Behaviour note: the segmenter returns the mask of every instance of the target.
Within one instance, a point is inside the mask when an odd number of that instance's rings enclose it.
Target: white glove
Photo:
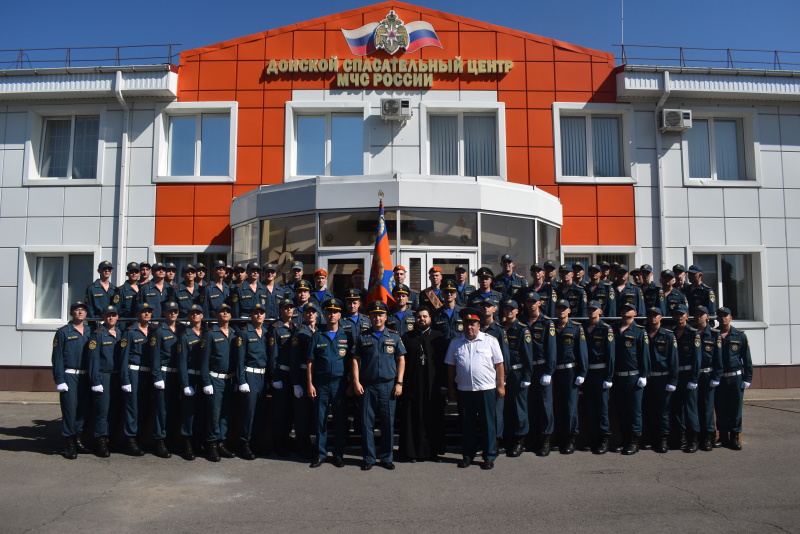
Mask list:
[[[121,388],[123,392],[130,393],[132,392],[132,385],[130,384],[126,384],[128,385],[122,385]]]
[[[580,376],[577,376],[575,379],[575,385],[578,386],[582,385],[582,384],[584,381],[584,377]]]
[[[213,395],[214,393],[214,389],[212,385],[207,385],[209,386],[204,386],[203,389],[204,394],[209,395]]]
[[[61,383],[56,386],[56,390],[59,392],[63,393],[64,392],[68,392],[69,389],[67,384],[65,383]]]
[[[239,386],[239,392],[242,393],[250,393],[250,391],[249,384],[245,383],[240,385]]]
[[[540,385],[542,386],[546,386],[550,385],[551,381],[551,375],[543,374],[540,380]]]
[[[710,387],[713,388],[717,387],[720,383],[720,382],[715,380],[711,380],[710,383]]]
[[[742,383],[742,388],[744,389],[748,389],[752,383],[744,381]]]
[[[613,382],[603,381],[603,389],[609,389],[613,386]]]
[[[647,379],[643,377],[639,377],[637,381],[637,385],[639,388],[643,388],[645,387],[647,383]]]
[[[164,390],[165,388],[165,383],[163,380],[159,380],[154,383],[154,387],[159,390]]]
[[[272,386],[276,389],[282,389],[283,385],[282,381],[274,381],[273,383],[272,381]]]
[[[188,387],[183,388],[183,392],[185,396],[190,397],[194,395],[195,393],[194,389],[190,386]]]
[[[303,394],[303,390],[302,386],[298,385],[296,385],[292,388],[294,389],[294,394],[297,399],[302,398]]]
[[[665,390],[667,392],[673,392],[676,390],[676,386],[675,385],[667,384]]]
[[[102,383],[101,385],[93,386],[91,387],[91,391],[98,393],[103,393],[104,389]]]
[[[695,390],[697,387],[697,383],[689,382],[687,384],[687,389],[691,390]]]
[[[524,389],[530,386],[531,384],[531,382],[526,381],[522,381],[520,384],[521,389]]]

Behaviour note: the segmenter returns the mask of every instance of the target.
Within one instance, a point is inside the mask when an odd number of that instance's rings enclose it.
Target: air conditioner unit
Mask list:
[[[683,131],[692,127],[692,114],[691,110],[677,109],[664,109],[660,111],[660,129],[662,132],[667,131]]]
[[[409,99],[385,98],[381,100],[381,117],[385,120],[396,120],[407,121],[412,115],[411,102]]]

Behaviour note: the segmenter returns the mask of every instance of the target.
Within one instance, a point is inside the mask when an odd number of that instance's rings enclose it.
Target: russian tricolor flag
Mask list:
[[[380,24],[379,23],[370,23],[357,29],[351,30],[342,29],[345,38],[353,54],[360,56],[368,55],[376,50],[374,35],[375,30]]]
[[[391,281],[393,277],[393,268],[388,236],[386,229],[384,209],[383,202],[380,200],[378,226],[378,233],[375,244],[370,274],[367,297],[367,303],[379,300],[389,305],[393,304],[394,300],[391,290]]]
[[[404,25],[409,35],[409,43],[405,51],[407,53],[413,52],[423,47],[430,46],[443,47],[431,24],[423,21],[417,21]]]

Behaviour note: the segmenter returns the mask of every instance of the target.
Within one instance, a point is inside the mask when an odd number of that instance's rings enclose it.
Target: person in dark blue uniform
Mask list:
[[[527,326],[518,321],[519,305],[515,299],[508,299],[502,303],[502,309],[504,337],[508,350],[509,357],[507,366],[506,379],[506,393],[503,416],[504,424],[504,433],[503,437],[509,457],[519,457],[524,449],[524,444],[530,429],[528,413],[528,394],[532,379],[532,340],[530,331]]]
[[[196,458],[193,443],[193,438],[197,433],[202,424],[204,411],[202,403],[197,403],[197,393],[202,387],[202,380],[200,374],[202,355],[202,341],[203,337],[202,322],[203,316],[202,307],[194,304],[188,311],[187,316],[189,323],[179,337],[178,354],[178,362],[180,385],[182,390],[181,401],[181,434],[183,438],[183,448],[182,455],[185,460],[191,461]]]
[[[475,291],[476,287],[473,285],[468,283],[468,273],[466,265],[457,265],[455,268],[454,273],[458,291],[456,303],[460,307],[466,306],[468,300],[471,293]]]
[[[601,272],[600,265],[593,264],[588,267],[589,280],[587,284],[583,286],[586,295],[587,301],[595,300],[601,304],[603,317],[617,317],[616,294],[613,289],[610,282],[605,282],[600,279]]]
[[[220,462],[220,456],[233,459],[234,455],[225,445],[232,394],[232,381],[235,359],[231,357],[238,339],[235,328],[230,325],[232,310],[228,304],[223,303],[217,309],[217,324],[206,331],[202,342],[201,377],[207,404],[207,458],[213,462]]]
[[[440,294],[442,302],[442,306],[434,313],[433,322],[433,328],[443,334],[449,340],[453,339],[463,332],[463,324],[459,316],[460,307],[456,304],[457,292],[457,286],[455,281],[448,279],[443,282]]]
[[[310,301],[311,284],[306,280],[299,280],[294,286],[291,291],[287,289],[286,292],[286,299],[291,292],[294,295],[292,299],[295,305],[293,320],[298,327],[303,325],[304,321],[303,313],[305,308],[310,302],[318,312],[320,308],[314,303]],[[322,318],[318,318],[315,322],[319,323]],[[303,362],[305,362],[305,357],[303,357]]]
[[[717,316],[720,323],[718,330],[722,344],[722,371],[720,383],[716,392],[717,423],[722,443],[733,450],[741,450],[740,434],[742,430],[742,407],[744,391],[750,387],[753,374],[753,366],[747,337],[744,333],[731,325],[732,317],[731,310],[726,307],[722,307],[717,310]]]
[[[260,282],[261,268],[257,262],[252,262],[248,264],[246,269],[247,277],[239,287],[231,290],[231,299],[233,316],[237,318],[250,318],[250,312],[255,306],[259,305],[263,306],[267,299],[267,292],[265,286]]]
[[[696,452],[698,448],[699,424],[697,408],[697,388],[699,377],[701,357],[701,342],[699,332],[688,323],[688,309],[684,307],[678,307],[673,312],[673,318],[676,324],[673,330],[678,348],[679,371],[677,389],[672,399],[671,412],[671,426],[673,433],[677,433],[680,448],[690,453]]]
[[[527,288],[523,288],[516,298],[521,308],[521,318],[524,322],[526,318],[526,309],[525,305],[526,295],[531,291],[536,292],[539,296],[540,302],[539,306],[542,313],[549,317],[555,315],[555,303],[557,299],[554,286],[544,280],[544,267],[537,262],[531,265],[530,270],[533,280]]]
[[[615,274],[615,279],[611,288],[615,291],[616,303],[618,311],[622,314],[622,304],[628,304],[633,305],[637,317],[646,315],[644,300],[641,289],[630,282],[628,268],[625,264],[620,264],[616,267]]]
[[[636,454],[639,450],[639,442],[642,432],[642,404],[643,390],[647,384],[650,369],[649,348],[649,340],[644,328],[637,325],[633,319],[638,315],[636,303],[619,300],[622,321],[614,327],[615,339],[615,358],[614,399],[617,409],[622,438],[622,443],[612,449],[625,455]]]
[[[138,301],[137,305],[146,302],[153,307],[153,317],[159,320],[163,316],[162,303],[171,300],[173,288],[167,282],[165,278],[166,272],[166,265],[160,262],[153,264],[152,273],[153,277],[150,281],[143,285],[140,284],[139,289]]]
[[[250,321],[238,330],[233,353],[234,369],[238,391],[242,395],[240,405],[239,456],[246,460],[255,460],[253,449],[259,450],[253,442],[259,435],[265,417],[265,394],[268,388],[272,370],[275,365],[276,354],[274,332],[268,332],[265,322],[266,311],[263,305],[256,303],[249,310]]]
[[[581,262],[576,262],[572,264],[573,282],[580,287],[583,288],[586,283],[588,283],[588,279],[586,277],[586,270],[584,266]]]
[[[393,270],[393,275],[392,286],[395,287],[399,285],[406,285],[406,279],[407,271],[405,267],[401,265],[396,265]],[[416,310],[419,305],[419,297],[418,293],[412,290],[409,290],[408,304],[411,310]]]
[[[105,458],[110,456],[108,440],[112,430],[116,427],[117,414],[121,389],[119,385],[119,380],[115,365],[118,359],[118,347],[123,335],[115,329],[119,318],[116,306],[110,305],[103,310],[102,317],[102,324],[92,332],[88,345],[88,360],[89,382],[91,387],[94,418],[94,435],[96,442],[95,454],[100,457]]]
[[[203,308],[203,314],[207,317],[215,317],[218,308],[224,303],[229,303],[230,289],[229,285],[225,282],[226,272],[226,263],[222,260],[217,260],[212,265],[212,270],[213,279],[204,287]]]
[[[385,303],[376,300],[370,303],[368,309],[371,325],[371,330],[359,334],[356,338],[351,372],[353,379],[355,393],[361,397],[362,447],[363,464],[361,470],[369,470],[376,463],[388,470],[394,470],[393,455],[394,424],[396,408],[396,400],[402,393],[406,350],[398,333],[385,328],[388,309]],[[376,414],[380,422],[381,437],[376,449],[374,434]]]
[[[432,309],[437,310],[442,306],[441,293],[441,287],[443,276],[440,266],[432,266],[428,272],[428,277],[431,284],[419,294],[419,305],[426,305]]]
[[[714,290],[702,282],[703,270],[700,265],[691,265],[687,271],[690,285],[684,289],[689,305],[689,309],[695,309],[701,306],[706,307],[711,315],[715,315],[717,311],[717,307],[716,296]]]
[[[70,307],[71,322],[57,330],[53,340],[52,361],[53,376],[59,396],[62,416],[61,434],[65,441],[64,457],[68,459],[76,459],[78,453],[89,453],[81,441],[88,401],[88,396],[87,353],[85,349],[91,334],[89,327],[85,322],[87,314],[87,305],[79,300]]]
[[[136,315],[136,307],[138,299],[140,274],[141,273],[140,264],[132,262],[127,265],[126,273],[127,277],[126,282],[116,288],[113,299],[113,303],[118,309],[121,318],[135,319]]]
[[[578,421],[578,400],[579,388],[584,382],[588,369],[588,358],[585,334],[583,328],[578,324],[570,320],[571,306],[567,300],[561,299],[556,304],[557,321],[555,325],[556,329],[557,354],[556,369],[553,379],[553,392],[555,428],[559,435],[560,439],[559,451],[563,454],[572,454],[575,450],[575,437],[579,434]]]
[[[196,279],[195,282],[201,289],[205,287],[208,283],[207,277],[208,269],[202,262],[198,262],[194,264],[197,271]]]
[[[640,287],[645,303],[645,308],[657,307],[661,309],[662,313],[666,313],[666,306],[664,294],[662,288],[656,285],[652,280],[653,268],[648,264],[644,264],[639,268],[642,278],[642,283]]]
[[[137,321],[129,326],[122,332],[123,336],[120,342],[120,359],[119,370],[124,407],[124,419],[123,432],[126,438],[125,453],[131,456],[143,456],[144,452],[140,448],[137,440],[140,420],[146,417],[152,384],[150,373],[152,366],[152,351],[148,341],[153,308],[145,302],[140,305],[137,310]]]
[[[292,359],[291,363],[294,400],[294,415],[295,435],[301,457],[309,459],[316,457],[316,449],[312,446],[310,438],[312,431],[316,425],[316,415],[314,411],[314,403],[307,393],[307,359],[313,335],[320,328],[317,323],[319,312],[318,307],[312,302],[307,302],[302,311],[302,324],[296,328],[292,341]]]
[[[268,325],[279,318],[281,303],[288,299],[292,299],[289,295],[287,289],[277,283],[277,265],[273,263],[265,263],[262,267],[263,280],[262,283],[266,291],[266,298],[264,304],[266,315],[265,323]]]
[[[137,282],[139,289],[150,280],[151,275],[152,265],[148,261],[144,261],[139,263],[140,272],[140,276]]]
[[[577,317],[586,317],[586,307],[587,299],[585,291],[578,284],[573,281],[574,272],[565,264],[560,266],[559,273],[561,281],[555,288],[556,296],[558,300],[563,300],[569,303],[570,309],[570,316]]]
[[[615,351],[615,339],[612,327],[603,321],[601,317],[605,305],[597,300],[592,300],[587,305],[587,311],[589,319],[584,328],[587,340],[588,362],[588,371],[586,380],[583,386],[587,411],[588,423],[592,437],[590,449],[596,454],[604,454],[608,451],[611,432],[608,407],[609,401],[609,391],[613,384]]]
[[[701,306],[694,310],[695,326],[700,333],[701,347],[701,357],[698,387],[698,416],[700,428],[699,449],[706,452],[712,451],[716,430],[714,418],[715,401],[715,389],[719,385],[722,371],[722,357],[721,353],[722,345],[718,330],[711,328],[708,322],[708,309]]]
[[[95,319],[100,318],[109,305],[114,305],[113,299],[116,291],[116,287],[111,282],[110,278],[113,271],[113,266],[110,261],[100,261],[97,270],[100,277],[87,287],[85,301],[87,305],[89,317]]]
[[[190,263],[183,266],[181,272],[183,280],[175,286],[172,297],[179,307],[179,317],[186,318],[187,311],[195,304],[202,305],[204,296],[204,290],[196,283],[197,271],[195,264]]]
[[[501,258],[501,272],[494,279],[493,288],[501,294],[500,301],[516,298],[520,291],[527,287],[527,281],[522,277],[515,273],[516,262],[511,254],[504,254]]]
[[[660,278],[662,290],[664,294],[665,304],[662,315],[665,313],[671,317],[673,311],[679,306],[688,306],[688,302],[684,293],[678,289],[674,287],[675,281],[675,276],[672,270],[666,269],[661,272]]]
[[[177,267],[175,263],[171,262],[167,262],[165,265],[165,280],[166,284],[170,286],[173,290],[177,289],[178,285],[176,281]],[[170,295],[170,301],[172,298]]]
[[[402,335],[413,330],[416,323],[416,319],[409,305],[409,297],[411,290],[405,284],[398,284],[391,290],[395,300],[395,304],[390,313],[387,319],[386,328],[397,332]]]
[[[180,394],[178,371],[178,339],[184,327],[176,321],[180,312],[178,304],[174,301],[169,301],[162,304],[163,321],[150,333],[150,343],[153,361],[152,368],[153,386],[155,390],[155,449],[154,454],[162,458],[170,458],[171,454],[168,449],[165,442],[168,436],[174,442],[174,434],[178,429],[178,410]]]
[[[510,365],[509,348],[504,329],[495,319],[498,315],[499,301],[494,294],[484,298],[476,293],[470,300],[470,306],[483,311],[485,318],[481,325],[481,331],[488,334],[497,339],[503,357],[505,377],[507,377],[510,370]],[[505,397],[501,397],[496,400],[495,406],[496,410],[495,420],[496,422],[496,435],[498,439],[496,449],[498,454],[503,454],[507,452],[503,438],[505,433],[504,419],[505,407]]]
[[[350,288],[345,290],[343,297],[345,308],[340,324],[344,328],[349,331],[355,340],[358,335],[371,329],[370,318],[360,312],[362,301],[362,294],[357,288]]]
[[[532,391],[528,393],[529,406],[528,410],[531,433],[534,433],[534,439],[529,439],[529,446],[533,449],[537,456],[547,456],[551,452],[550,437],[554,430],[552,374],[555,372],[557,356],[557,343],[555,326],[553,322],[541,312],[539,293],[530,290],[525,296],[526,316],[526,323],[531,333],[532,341]]]
[[[275,452],[280,456],[286,457],[290,455],[290,436],[294,420],[293,407],[293,384],[302,384],[303,382],[293,382],[292,363],[292,342],[298,326],[291,320],[295,310],[294,301],[284,298],[280,303],[279,318],[273,325],[269,334],[269,347],[270,366],[272,373],[272,424],[271,433]]]
[[[346,417],[347,361],[352,355],[354,341],[351,335],[339,325],[343,305],[339,299],[333,298],[325,301],[323,307],[326,318],[326,329],[313,333],[307,357],[307,394],[315,401],[317,428],[317,457],[308,467],[315,468],[320,467],[327,456],[327,410],[330,403],[332,410],[335,438],[332,461],[336,467],[344,467],[343,457],[346,437]]]
[[[647,312],[647,333],[649,344],[649,351],[650,371],[647,384],[644,390],[643,409],[645,416],[645,427],[647,434],[646,443],[657,453],[666,453],[668,449],[668,438],[670,431],[670,401],[672,394],[676,389],[678,381],[678,366],[677,345],[673,333],[661,326],[663,311],[657,307],[651,307]]]
[[[326,270],[322,269],[319,269],[314,272],[314,288],[311,293],[310,298],[318,307],[323,308],[322,304],[328,300],[336,298],[332,291],[327,288],[328,274]],[[345,313],[343,309],[341,313]]]

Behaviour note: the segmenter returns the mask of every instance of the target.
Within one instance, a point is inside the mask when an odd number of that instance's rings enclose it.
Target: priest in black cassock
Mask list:
[[[399,455],[411,462],[419,460],[428,460],[439,461],[439,455],[445,454],[444,413],[446,405],[447,381],[446,367],[444,363],[448,342],[442,333],[431,328],[432,312],[428,306],[422,306],[416,310],[416,323],[414,329],[402,335],[402,340],[407,350],[403,394],[400,398],[401,422],[399,444]]]

